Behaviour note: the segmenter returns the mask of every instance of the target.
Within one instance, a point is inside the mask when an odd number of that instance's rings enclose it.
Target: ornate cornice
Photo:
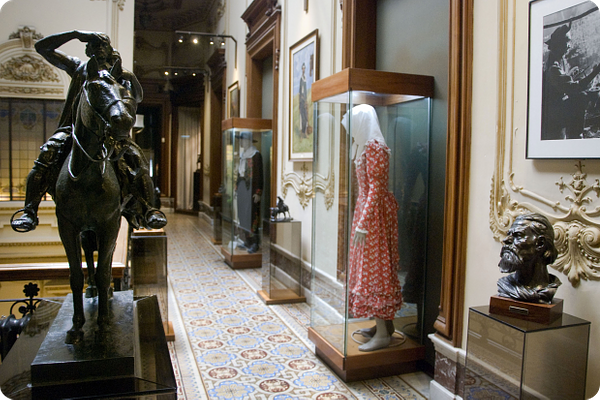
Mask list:
[[[41,88],[31,87],[23,87],[1,86],[0,84],[0,93],[10,94],[17,95],[53,95],[60,96],[64,94],[64,90],[59,88],[47,88],[39,87]]]

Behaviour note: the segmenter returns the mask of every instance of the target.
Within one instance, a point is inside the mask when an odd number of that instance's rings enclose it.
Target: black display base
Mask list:
[[[110,320],[107,331],[99,335],[97,321],[97,298],[84,299],[84,309],[86,321],[83,328],[84,333],[83,340],[75,345],[65,343],[66,333],[72,326],[73,308],[72,294],[68,295],[31,365],[32,392],[35,397],[48,399],[53,398],[52,394],[60,392],[63,397],[72,397],[81,391],[83,386],[87,392],[93,387],[100,391],[107,386],[103,381],[110,381],[112,386],[118,384],[128,391],[134,388],[127,378],[136,376],[133,291],[124,292],[115,292],[109,302]]]
[[[157,296],[139,297],[133,300],[133,321],[129,325],[133,330],[135,376],[110,377],[115,371],[103,366],[103,361],[98,359],[94,363],[94,368],[89,365],[89,360],[82,363],[86,365],[86,374],[78,372],[74,366],[67,363],[50,366],[55,374],[53,383],[60,380],[60,384],[31,385],[32,366],[49,331],[54,328],[49,325],[56,319],[62,305],[58,302],[42,300],[24,331],[0,366],[0,386],[2,394],[12,399],[28,400],[33,399],[96,399],[117,398],[153,400],[177,400],[177,386],[163,327]],[[63,343],[67,332],[61,332],[57,337],[56,346],[74,351],[74,346]],[[113,312],[122,294],[117,293],[117,302],[112,302]],[[79,375],[79,380],[72,379],[74,375]],[[102,353],[92,349],[97,355]],[[115,363],[110,359],[107,363]],[[51,383],[49,377],[46,382]],[[130,298],[130,294],[124,295]]]

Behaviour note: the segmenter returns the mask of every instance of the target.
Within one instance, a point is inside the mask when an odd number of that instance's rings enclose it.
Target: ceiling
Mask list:
[[[165,31],[172,32],[176,30],[183,30],[200,25],[210,26],[214,17],[218,10],[224,8],[223,4],[224,0],[135,0],[135,30]]]

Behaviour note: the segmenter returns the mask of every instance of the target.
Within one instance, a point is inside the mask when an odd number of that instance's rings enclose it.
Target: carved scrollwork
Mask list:
[[[567,275],[569,280],[573,285],[577,285],[581,279],[587,280],[591,279],[596,280],[600,280],[600,229],[592,226],[587,226],[577,221],[567,222],[560,222],[554,224],[556,246],[559,251],[559,256],[552,266]]]
[[[29,55],[24,55],[20,57],[15,57],[0,65],[0,78],[5,80],[31,82],[58,82],[59,80],[58,76],[50,66],[44,63],[42,59]]]
[[[22,48],[33,48],[33,40],[38,40],[43,38],[42,34],[38,33],[33,29],[27,26],[22,26],[24,27],[19,28],[17,32],[14,32],[9,35],[9,39],[20,39],[22,43]]]
[[[333,206],[334,198],[334,178],[333,173],[326,177],[325,177],[320,174],[308,174],[308,169],[305,162],[301,168],[302,176],[294,172],[284,174],[282,177],[282,189],[284,198],[287,194],[288,187],[292,187],[296,193],[303,210],[309,203],[315,193],[313,187],[318,191],[324,192],[325,198],[325,204],[327,209],[329,209]]]
[[[511,182],[511,191],[519,193],[526,198],[532,199],[535,203],[512,201],[509,192],[503,183],[500,188],[502,195],[497,198],[495,206],[491,207],[491,222],[490,226],[496,240],[502,240],[517,215],[526,212],[536,212],[545,214],[554,227],[555,235],[555,244],[559,253],[558,259],[550,266],[568,276],[569,282],[575,287],[579,285],[581,279],[588,280],[600,280],[600,222],[594,218],[600,214],[600,205],[588,211],[586,205],[592,203],[594,199],[588,195],[595,193],[596,198],[600,198],[600,183],[597,178],[592,186],[586,180],[587,175],[583,171],[583,164],[579,161],[576,165],[577,171],[573,173],[570,182],[565,183],[562,176],[556,183],[561,193],[565,194],[564,199],[571,204],[567,206],[558,201],[552,201]],[[555,214],[544,212],[536,203],[544,204],[552,208]],[[492,195],[492,202],[496,196]]]
[[[117,6],[120,11],[124,11],[125,2],[127,1],[123,0],[112,0],[113,4],[114,2],[116,6]],[[102,1],[106,1],[104,0],[99,0]],[[92,0],[90,1],[95,1],[93,0]]]

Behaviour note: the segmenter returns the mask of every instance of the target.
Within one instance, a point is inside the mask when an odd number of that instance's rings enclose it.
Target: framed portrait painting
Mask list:
[[[318,30],[315,30],[290,47],[289,58],[290,62],[289,91],[290,95],[289,104],[289,161],[312,161],[313,155],[313,131],[314,127],[313,114],[313,104],[311,98],[311,86],[318,78],[318,57],[319,53]]]
[[[240,117],[240,95],[239,82],[237,81],[228,87],[228,118],[235,118]]]
[[[592,1],[576,0],[533,0],[529,6],[529,71],[527,137],[527,158],[571,159],[600,158],[600,29],[600,12],[597,5]]]

